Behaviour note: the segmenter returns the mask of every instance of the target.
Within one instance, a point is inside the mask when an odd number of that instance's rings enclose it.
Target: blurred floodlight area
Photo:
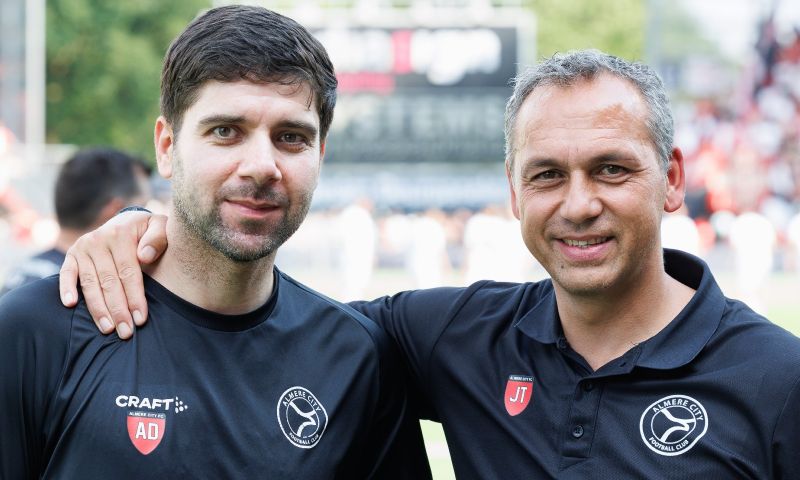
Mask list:
[[[336,66],[340,89],[320,183],[308,220],[280,251],[277,266],[319,290],[341,300],[376,296],[404,289],[466,284],[482,278],[530,282],[547,276],[521,242],[518,223],[510,213],[503,164],[503,110],[517,68],[559,50],[593,47],[654,64],[670,90],[676,123],[676,144],[685,155],[688,187],[685,209],[663,219],[663,245],[693,252],[708,261],[730,296],[740,297],[792,330],[800,307],[793,295],[800,283],[800,2],[785,0],[715,0],[670,2],[665,0],[563,1],[549,0],[313,0],[255,2],[295,18],[309,28],[325,44]],[[132,151],[152,162],[152,123],[156,116],[160,59],[170,39],[199,11],[229,2],[192,0],[175,1],[171,13],[154,1],[132,4],[91,0],[5,0],[0,23],[0,234],[0,280],[26,256],[50,247],[59,230],[53,214],[52,186],[60,164],[81,146],[108,145]],[[153,211],[168,211],[169,184],[154,178]],[[113,61],[98,60],[92,44],[102,44]],[[42,32],[30,31],[36,18],[46,18]],[[46,106],[42,122],[36,123],[36,106]]]

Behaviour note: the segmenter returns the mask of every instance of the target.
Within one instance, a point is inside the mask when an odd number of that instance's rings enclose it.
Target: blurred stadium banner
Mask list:
[[[496,162],[503,158],[503,136],[502,131],[504,104],[510,93],[509,80],[516,74],[517,52],[517,30],[513,27],[491,27],[477,26],[450,28],[405,27],[395,28],[357,27],[314,30],[315,34],[326,46],[332,57],[340,84],[340,98],[328,145],[330,149],[326,161],[330,163],[416,163],[447,162],[470,163]]]
[[[294,11],[284,11],[308,27],[326,47],[334,64],[339,82],[339,93],[334,120],[329,134],[322,180],[315,198],[315,208],[343,205],[363,196],[371,198],[378,207],[417,209],[432,207],[479,207],[488,203],[506,203],[507,192],[503,171],[503,119],[505,103],[511,92],[510,80],[517,74],[517,65],[535,58],[535,18],[530,10],[517,7],[493,8],[479,15],[433,7],[423,15],[412,9],[379,8],[365,13],[362,9],[320,10],[306,18]]]

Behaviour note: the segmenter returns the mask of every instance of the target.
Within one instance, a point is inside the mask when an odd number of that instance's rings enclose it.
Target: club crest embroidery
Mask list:
[[[658,400],[645,409],[640,420],[640,431],[641,437],[646,446],[657,454],[665,456],[676,456],[688,452],[707,432],[709,422],[706,410],[700,402],[691,397],[683,395],[671,395]]]
[[[515,416],[523,412],[530,402],[533,392],[533,376],[510,375],[507,382],[504,395],[504,402],[506,410],[510,416]]]
[[[115,400],[116,407],[128,409],[127,417],[127,430],[129,438],[136,449],[143,455],[148,455],[157,448],[165,436],[167,424],[167,414],[172,410],[177,414],[185,411],[190,407],[177,397],[169,398],[158,398],[140,397],[132,395],[118,395]]]
[[[307,449],[313,448],[320,441],[328,422],[328,416],[324,407],[313,393],[303,387],[295,386],[286,390],[280,397],[277,404],[277,419],[284,436],[296,447]]]
[[[164,436],[166,424],[166,415],[162,413],[136,412],[133,411],[128,413],[127,420],[127,428],[130,439],[137,450],[144,455],[147,455],[157,448]]]

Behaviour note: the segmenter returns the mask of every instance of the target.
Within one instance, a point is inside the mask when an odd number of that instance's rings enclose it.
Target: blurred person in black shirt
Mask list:
[[[12,289],[35,280],[57,274],[64,260],[66,250],[83,234],[103,224],[122,208],[129,205],[140,205],[146,203],[150,195],[148,179],[152,169],[140,159],[119,150],[108,148],[92,148],[79,151],[62,166],[55,184],[55,209],[60,231],[53,248],[33,256],[11,270],[0,291],[0,297]]]

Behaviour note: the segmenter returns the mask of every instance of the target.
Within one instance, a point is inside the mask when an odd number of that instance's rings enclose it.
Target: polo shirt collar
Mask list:
[[[678,315],[661,331],[653,337],[640,344],[642,351],[636,363],[640,367],[666,370],[680,367],[687,364],[695,358],[709,341],[719,326],[725,309],[726,299],[705,262],[700,259],[682,251],[664,249],[665,271],[675,279],[696,290],[691,300]]]
[[[695,294],[678,316],[656,335],[639,345],[640,352],[635,361],[636,366],[655,369],[672,369],[685,365],[695,358],[708,342],[719,325],[724,311],[726,299],[705,262],[694,256],[678,250],[664,249],[665,271],[675,279],[696,290]],[[537,303],[517,322],[516,327],[530,338],[544,344],[556,344],[564,337],[557,311],[555,295],[551,280],[546,280],[541,283],[543,291]]]
[[[551,279],[547,279],[540,283],[542,290],[539,296],[538,301],[526,314],[522,316],[516,324],[516,327],[528,336],[537,341],[544,344],[556,344],[559,339],[563,337],[563,332],[557,310],[556,299],[554,290]]]

